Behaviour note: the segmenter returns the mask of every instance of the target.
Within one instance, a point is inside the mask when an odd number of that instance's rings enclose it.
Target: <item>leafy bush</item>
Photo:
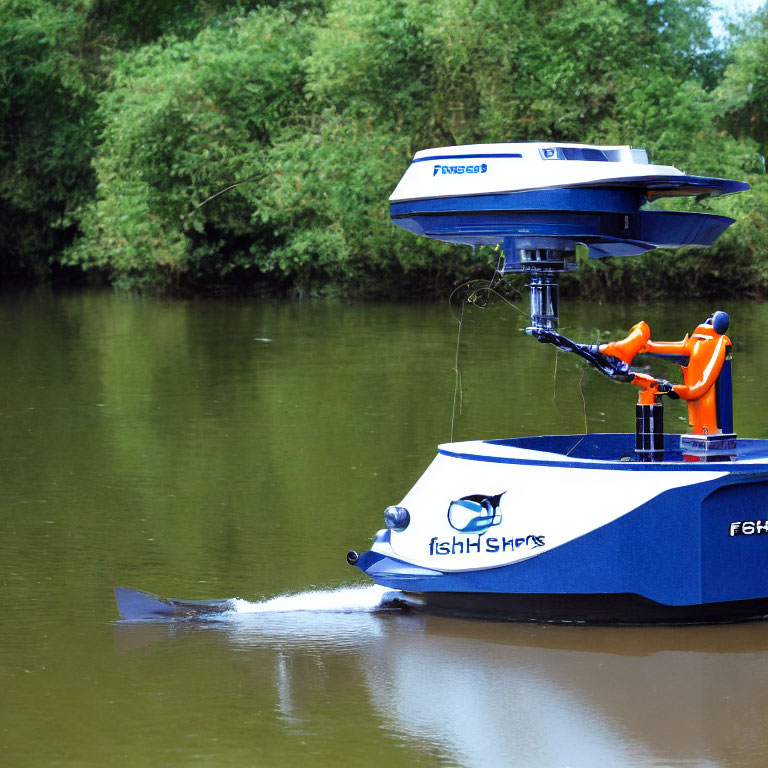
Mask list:
[[[712,249],[585,264],[565,289],[599,297],[668,295],[672,292],[766,295],[766,180],[763,173],[766,132],[768,16],[763,8],[734,37],[730,51],[712,45],[706,0],[543,0],[534,4],[521,0],[292,0],[288,1],[164,0],[154,4],[86,0],[67,7],[52,0],[9,0],[0,6],[0,125],[0,226],[2,270],[44,274],[50,263],[106,277],[119,288],[155,291],[258,289],[301,294],[346,293],[385,295],[442,293],[459,277],[489,271],[495,256],[417,238],[390,225],[387,198],[418,148],[480,142],[546,140],[626,144],[648,148],[654,162],[674,164],[687,172],[752,180],[753,192],[704,204],[738,221]]]
[[[99,76],[97,67],[99,42],[89,35],[85,4],[60,5],[40,0],[5,0],[0,6],[0,277],[7,279],[39,279],[47,277],[50,271],[50,260],[73,236],[78,209],[93,193],[94,186],[90,163],[94,149],[97,126],[95,111]]]
[[[307,41],[306,29],[292,14],[267,8],[205,29],[191,40],[168,38],[118,56],[108,89],[101,94],[99,115],[105,126],[94,165],[98,181],[97,195],[82,221],[84,236],[66,255],[66,263],[107,271],[119,285],[166,289],[186,283],[203,283],[222,279],[234,271],[261,265],[271,249],[273,237],[269,229],[254,229],[252,205],[244,194],[248,184],[259,186],[274,135],[295,121],[300,108],[303,78],[299,57]],[[231,191],[202,204],[225,187],[238,183]]]

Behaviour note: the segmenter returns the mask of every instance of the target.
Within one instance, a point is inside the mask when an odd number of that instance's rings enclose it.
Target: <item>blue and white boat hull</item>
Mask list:
[[[386,529],[379,533],[369,553],[348,553],[348,559],[381,585],[402,590],[405,600],[420,608],[522,620],[628,622],[724,621],[768,616],[768,536],[768,475],[768,441],[740,440],[734,452],[735,436],[718,421],[718,434],[694,443],[694,455],[680,452],[680,436],[667,436],[661,451],[660,394],[672,391],[671,383],[653,380],[666,387],[638,402],[637,435],[618,434],[524,438],[443,445],[430,467],[398,506],[385,512]],[[749,184],[732,180],[688,175],[671,166],[652,164],[644,150],[621,146],[532,142],[440,147],[418,151],[389,200],[392,223],[427,238],[474,246],[498,245],[505,254],[497,272],[527,274],[530,294],[530,336],[577,354],[605,375],[635,382],[635,375],[595,357],[589,348],[557,333],[559,317],[559,274],[578,268],[577,250],[596,258],[633,255],[656,247],[709,246],[734,220],[706,213],[644,209],[646,204],[665,197],[716,196],[748,190]]]
[[[646,463],[634,459],[632,434],[538,437],[441,445],[437,457],[397,507],[407,511],[407,525],[380,531],[370,551],[357,557],[356,564],[377,583],[406,592],[412,605],[435,611],[524,620],[620,623],[727,621],[761,618],[768,614],[768,523],[768,440],[740,440],[734,460],[711,463],[691,463],[679,452],[679,436],[666,436],[666,461]]]

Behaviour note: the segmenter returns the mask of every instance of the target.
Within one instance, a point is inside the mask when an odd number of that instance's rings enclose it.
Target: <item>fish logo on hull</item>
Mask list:
[[[503,493],[492,496],[476,494],[463,497],[450,503],[448,510],[448,521],[453,529],[462,533],[482,535],[491,527],[501,523],[502,517],[498,507]]]

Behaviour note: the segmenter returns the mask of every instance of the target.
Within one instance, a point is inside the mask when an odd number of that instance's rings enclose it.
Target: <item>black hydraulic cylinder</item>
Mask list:
[[[648,462],[663,461],[664,457],[663,405],[663,404],[659,402],[652,404],[644,405],[636,404],[636,429],[635,452],[639,460]]]

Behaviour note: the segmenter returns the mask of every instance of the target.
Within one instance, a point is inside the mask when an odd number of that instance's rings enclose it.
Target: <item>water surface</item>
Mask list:
[[[662,629],[556,627],[472,622],[372,611],[380,597],[364,576],[344,562],[347,548],[365,549],[381,522],[383,508],[399,501],[433,457],[437,443],[453,439],[633,429],[635,394],[630,387],[599,378],[576,361],[522,335],[525,317],[507,305],[466,311],[459,348],[460,388],[454,374],[458,327],[444,305],[182,301],[168,302],[94,293],[0,296],[0,461],[0,766],[168,766],[335,766],[345,763],[396,766],[763,766],[768,760],[765,723],[768,700],[768,624]],[[564,301],[563,331],[583,341],[616,337],[644,317],[657,338],[681,338],[716,307],[732,315],[737,431],[743,436],[768,437],[761,340],[768,325],[768,307],[756,305],[596,306]],[[129,624],[117,621],[112,586],[131,586],[181,598],[241,597],[253,609],[205,622]],[[685,405],[670,403],[666,409],[667,431],[685,431]],[[289,594],[289,603],[266,602]]]

